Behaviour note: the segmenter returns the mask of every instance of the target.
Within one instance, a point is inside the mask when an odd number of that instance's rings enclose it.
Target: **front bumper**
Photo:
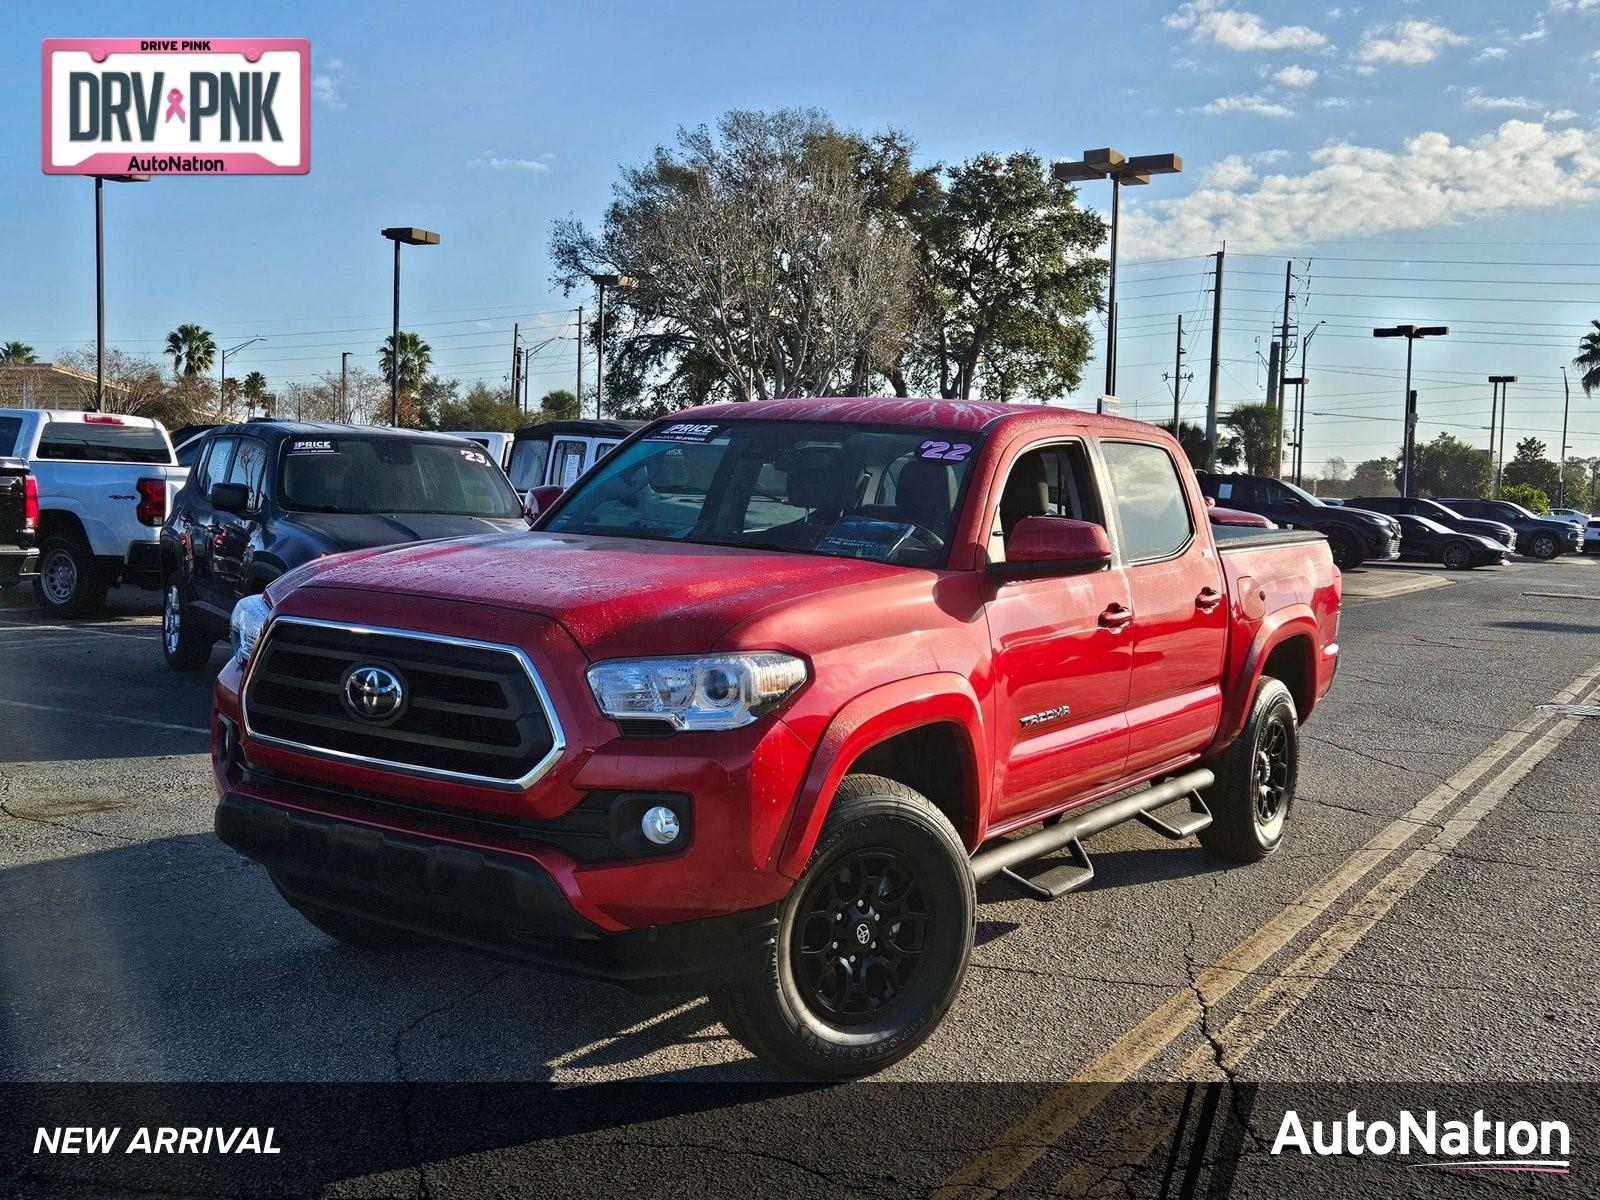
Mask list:
[[[215,814],[215,829],[222,842],[268,869],[279,888],[295,902],[351,914],[543,968],[606,981],[640,992],[698,991],[757,972],[770,952],[776,932],[775,905],[717,917],[617,931],[604,929],[575,912],[554,877],[528,856],[346,821],[320,813],[279,806],[232,790],[222,797]]]

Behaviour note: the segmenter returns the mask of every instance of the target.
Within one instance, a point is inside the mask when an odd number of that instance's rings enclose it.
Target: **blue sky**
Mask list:
[[[388,324],[390,258],[379,227],[412,223],[441,231],[442,246],[406,253],[403,322],[428,338],[442,373],[496,379],[506,374],[512,320],[558,335],[574,304],[549,287],[549,223],[570,213],[594,221],[604,208],[617,166],[730,107],[821,106],[844,126],[907,129],[932,161],[1027,147],[1057,158],[1109,143],[1132,153],[1177,150],[1187,169],[1128,195],[1119,390],[1127,410],[1154,419],[1172,410],[1166,382],[1179,312],[1189,334],[1184,416],[1203,414],[1210,333],[1205,254],[1227,239],[1222,405],[1259,398],[1286,254],[1297,262],[1296,321],[1310,330],[1307,464],[1390,453],[1399,440],[1401,344],[1372,340],[1371,325],[1411,320],[1452,324],[1452,338],[1418,347],[1423,438],[1443,429],[1482,442],[1490,373],[1516,373],[1508,436],[1560,437],[1561,364],[1600,305],[1600,0],[1333,5],[1261,0],[1143,3],[683,4],[201,4],[123,3],[9,5],[3,18],[0,144],[13,167],[1,185],[0,340],[18,336],[49,357],[89,342],[93,332],[92,185],[38,172],[39,40],[48,36],[309,36],[316,78],[311,175],[273,178],[171,178],[107,189],[108,341],[153,356],[174,324],[198,320],[226,343],[266,335],[236,361],[280,383],[337,368],[340,349],[369,364]],[[576,346],[559,339],[540,352],[535,389],[571,383]],[[1600,455],[1600,411],[1575,400],[1571,452]],[[1079,400],[1091,399],[1102,371],[1094,362]],[[1104,205],[1106,186],[1089,184],[1084,202]]]

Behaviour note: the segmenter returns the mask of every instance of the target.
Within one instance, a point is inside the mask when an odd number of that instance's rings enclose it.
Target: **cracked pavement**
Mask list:
[[[1227,866],[1132,823],[1087,841],[1098,874],[1090,888],[1045,905],[1016,895],[999,879],[980,886],[978,945],[962,995],[933,1039],[887,1075],[896,1080],[1064,1080],[1172,994],[1193,991],[1204,1015],[1141,1074],[1160,1079],[1207,1043],[1220,1073],[1235,1080],[1592,1080],[1600,1075],[1600,878],[1590,837],[1600,810],[1600,719],[1584,721],[1365,935],[1242,1061],[1225,1066],[1219,1033],[1255,982],[1209,1006],[1194,982],[1218,957],[1600,658],[1600,641],[1571,627],[1600,628],[1600,560],[1567,559],[1454,576],[1451,585],[1351,603],[1342,622],[1342,675],[1306,730],[1298,802],[1282,854],[1254,867]],[[160,661],[155,596],[121,589],[108,615],[30,649],[40,619],[25,593],[0,596],[0,1080],[382,1081],[671,1079],[700,1083],[779,1080],[726,1036],[706,1005],[690,997],[645,998],[441,948],[372,955],[335,945],[282,904],[264,874],[214,841],[206,747],[210,675],[176,676]],[[1322,927],[1320,920],[1260,972],[1272,976]],[[1591,594],[1592,600],[1524,596],[1538,590]]]

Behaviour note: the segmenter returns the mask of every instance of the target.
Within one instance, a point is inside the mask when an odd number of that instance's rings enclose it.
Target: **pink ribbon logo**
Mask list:
[[[180,89],[174,88],[168,92],[169,105],[165,115],[164,122],[169,122],[175,116],[181,121],[186,121],[186,116],[182,107],[183,94]]]

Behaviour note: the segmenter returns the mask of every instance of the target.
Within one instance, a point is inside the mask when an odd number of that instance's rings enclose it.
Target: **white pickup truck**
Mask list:
[[[153,590],[159,586],[159,534],[173,498],[188,474],[176,462],[168,435],[160,423],[148,418],[90,412],[0,408],[0,454],[26,460],[36,484],[38,503],[37,531],[39,559],[34,595],[42,608],[55,617],[91,615],[103,605],[108,588],[128,581]]]

